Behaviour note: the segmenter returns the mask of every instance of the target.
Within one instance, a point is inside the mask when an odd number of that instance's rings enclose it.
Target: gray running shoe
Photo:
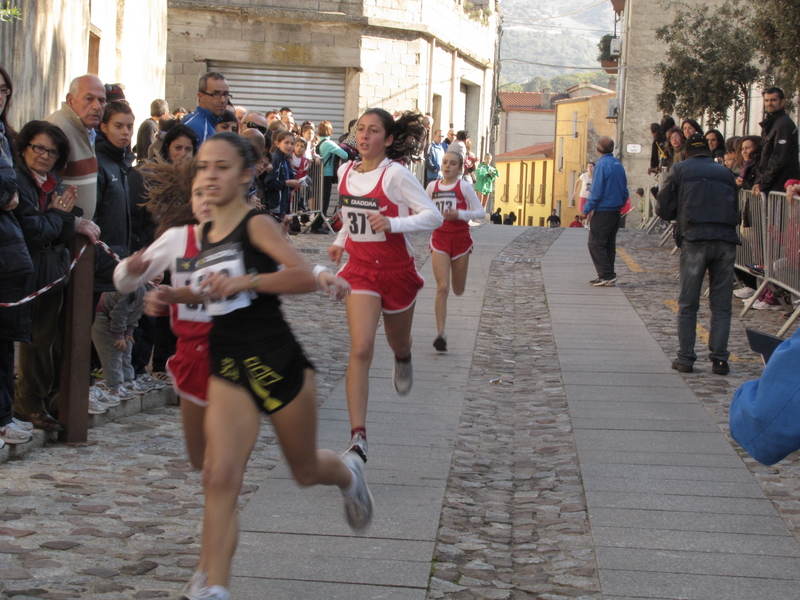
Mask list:
[[[352,436],[350,445],[344,453],[355,452],[366,464],[367,460],[367,439],[359,432]]]
[[[373,518],[373,499],[366,482],[364,471],[364,464],[360,457],[355,452],[346,452],[341,458],[351,471],[358,479],[357,488],[353,497],[343,492],[345,516],[350,527],[356,531],[362,531],[367,528]]]
[[[404,362],[400,362],[395,359],[395,362],[392,376],[392,380],[397,393],[401,396],[405,396],[409,394],[413,383],[413,369],[410,355],[408,360]]]

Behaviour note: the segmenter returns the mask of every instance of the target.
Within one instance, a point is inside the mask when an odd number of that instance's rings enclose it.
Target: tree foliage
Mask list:
[[[0,22],[10,22],[21,19],[21,10],[17,7],[11,6],[11,2],[6,2],[5,6],[0,5]]]
[[[696,118],[706,113],[710,126],[715,126],[726,118],[729,109],[736,103],[744,103],[749,87],[759,76],[759,70],[755,63],[756,55],[755,39],[751,31],[739,24],[747,22],[751,15],[749,7],[738,0],[730,0],[716,9],[704,4],[692,6],[682,3],[673,22],[656,30],[656,37],[668,44],[667,61],[659,64],[655,71],[663,77],[662,91],[657,97],[658,107],[667,114],[675,113],[679,118]]]
[[[756,42],[757,48],[765,63],[764,80],[767,85],[776,84],[785,89],[788,95],[800,90],[800,3],[796,0],[753,0],[754,13],[751,20],[750,29]]]

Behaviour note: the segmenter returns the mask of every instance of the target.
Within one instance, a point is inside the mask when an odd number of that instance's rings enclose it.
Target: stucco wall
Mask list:
[[[120,82],[126,85],[126,93],[139,122],[149,115],[149,103],[156,98],[163,97],[166,51],[167,0],[92,0],[90,14],[90,0],[21,0],[14,3],[22,9],[22,21],[0,24],[0,62],[9,72],[14,81],[15,91],[10,119],[14,126],[19,127],[31,119],[40,119],[59,107],[65,96],[72,78],[85,74],[88,66],[88,43],[90,22],[100,34],[99,76],[106,83]]]
[[[512,111],[500,113],[500,125],[495,154],[501,154],[534,145],[553,141],[554,137],[556,113],[552,111]]]

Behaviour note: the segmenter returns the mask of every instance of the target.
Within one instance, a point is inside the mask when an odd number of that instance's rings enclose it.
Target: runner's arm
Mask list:
[[[460,180],[460,184],[462,192],[467,202],[468,210],[459,210],[459,219],[464,221],[475,220],[485,220],[485,211],[478,198],[472,185],[464,180]]]
[[[141,274],[129,273],[128,266],[131,257],[122,260],[115,269],[113,277],[116,289],[123,293],[132,293],[140,286],[166,270],[173,264],[176,259],[182,256],[186,245],[186,236],[188,232],[188,227],[176,227],[170,229],[158,238],[153,244],[134,256],[140,256],[146,265],[146,270]]]
[[[442,215],[420,184],[410,171],[398,164],[387,170],[384,182],[384,189],[392,200],[407,205],[413,214],[406,217],[393,217],[389,218],[392,233],[410,233],[435,230],[442,225],[444,219]]]

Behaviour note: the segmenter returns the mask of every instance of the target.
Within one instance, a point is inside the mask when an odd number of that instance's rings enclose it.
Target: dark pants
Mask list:
[[[63,340],[63,332],[66,322],[63,289],[37,297],[32,301],[31,316],[33,325],[31,343],[19,343],[18,380],[14,410],[23,415],[38,413],[44,411],[51,413],[57,412]]]
[[[14,401],[14,342],[9,340],[0,340],[0,428],[11,422],[12,416],[12,408]]]
[[[153,372],[166,372],[166,361],[175,354],[177,339],[171,329],[169,316],[156,317],[152,365]]]
[[[322,215],[327,216],[332,191],[333,181],[333,176],[324,176],[323,179],[322,208]],[[323,218],[318,214],[311,226],[311,228],[314,230],[324,227],[324,223]]]
[[[616,279],[615,267],[616,245],[616,238],[620,223],[620,210],[612,211],[593,211],[590,222],[590,231],[588,239],[588,249],[596,270],[598,277],[607,280]]]
[[[146,368],[150,362],[153,349],[155,333],[155,318],[143,315],[134,331],[134,344],[132,352],[132,365],[137,376],[146,373]]]
[[[689,242],[684,240],[681,246],[680,269],[680,285],[678,319],[678,338],[679,342],[678,359],[682,364],[692,365],[697,357],[694,351],[696,332],[697,316],[702,286],[706,270],[709,274],[709,300],[711,312],[711,320],[708,346],[710,351],[709,360],[728,361],[729,355],[727,348],[731,323],[734,264],[736,253],[736,247],[733,243],[720,241]]]

